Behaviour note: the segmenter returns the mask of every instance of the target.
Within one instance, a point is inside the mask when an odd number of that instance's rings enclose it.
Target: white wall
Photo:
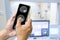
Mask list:
[[[0,0],[0,29],[4,28],[4,27],[6,24],[6,19],[5,8],[5,0]]]

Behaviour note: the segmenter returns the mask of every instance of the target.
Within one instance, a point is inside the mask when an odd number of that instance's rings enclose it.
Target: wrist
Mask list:
[[[27,37],[19,36],[16,38],[19,40],[27,40]]]

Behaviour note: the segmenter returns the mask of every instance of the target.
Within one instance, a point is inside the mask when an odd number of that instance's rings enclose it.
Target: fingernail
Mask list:
[[[21,17],[17,18],[20,19],[21,19]]]
[[[17,18],[21,21],[22,21],[22,18],[21,17]]]

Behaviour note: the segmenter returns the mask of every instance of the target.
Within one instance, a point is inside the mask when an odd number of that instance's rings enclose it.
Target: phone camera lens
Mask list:
[[[22,23],[25,19],[23,15],[19,15],[18,18],[20,18],[21,16],[22,21]]]
[[[27,11],[27,7],[25,6],[21,6],[20,11],[21,12],[26,13]]]

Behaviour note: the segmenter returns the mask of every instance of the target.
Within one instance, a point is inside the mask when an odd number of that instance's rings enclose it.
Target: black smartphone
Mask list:
[[[14,30],[17,22],[17,20],[20,16],[22,18],[22,22],[21,25],[24,25],[26,21],[30,8],[30,6],[23,4],[19,4],[19,6],[17,12],[15,19],[13,26],[13,28]]]

